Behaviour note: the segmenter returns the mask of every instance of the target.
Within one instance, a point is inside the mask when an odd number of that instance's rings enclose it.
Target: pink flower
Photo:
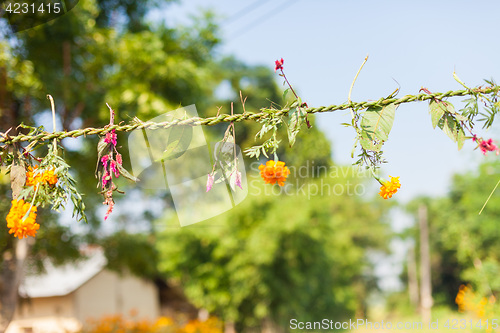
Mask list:
[[[275,73],[278,70],[283,70],[283,65],[284,61],[282,57],[280,60],[276,60],[275,63]]]
[[[118,178],[119,176],[119,172],[117,167],[117,163],[113,160],[111,160],[110,165],[111,172],[114,173],[115,177]]]
[[[500,151],[500,150],[497,145],[494,144],[492,139],[491,138],[487,141],[484,141],[480,142],[479,146],[484,155],[486,155],[486,152],[489,151],[496,151],[496,155],[499,155]]]
[[[103,189],[111,179],[111,173],[110,175],[109,170],[106,169],[103,176],[102,177],[102,183]]]
[[[117,153],[116,158],[117,163],[120,165],[122,165],[122,155],[119,153]]]
[[[242,189],[241,178],[241,172],[237,171],[236,170],[235,186],[241,187],[239,188]]]
[[[112,190],[110,190],[106,192],[105,197],[105,202],[102,203],[108,205],[108,207],[104,220],[106,220],[112,212],[114,207],[114,201],[112,197]]]
[[[106,214],[104,218],[104,220],[108,220],[107,219],[112,212],[114,207],[114,203],[113,202],[109,204],[108,203],[108,208]]]
[[[208,177],[206,187],[206,192],[210,191],[214,183],[214,176],[212,174],[208,174]]]
[[[486,141],[481,138],[478,138],[475,134],[473,137],[473,141],[478,142],[478,146],[484,155],[489,151],[495,151],[497,156],[498,155],[500,154],[500,148],[495,144],[491,138],[490,139]]]
[[[103,165],[106,170],[107,168],[109,157],[109,155],[105,155],[101,157],[101,162]]]
[[[117,136],[114,129],[110,132],[106,133],[105,140],[103,140],[107,143],[112,143],[114,147],[115,146],[117,145]]]

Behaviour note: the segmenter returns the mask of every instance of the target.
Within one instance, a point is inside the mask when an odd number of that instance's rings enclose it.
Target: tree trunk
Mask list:
[[[6,89],[7,81],[7,75],[6,68],[2,66],[0,66],[0,120],[2,119],[4,115],[7,111],[8,106],[7,99],[7,87]]]
[[[17,305],[19,285],[23,277],[23,268],[28,252],[29,246],[26,238],[12,243],[13,245],[3,253],[3,257],[0,274],[0,332],[4,332],[12,319]],[[14,164],[11,170],[11,183],[13,199],[17,198],[25,182],[26,175],[24,165]]]
[[[409,294],[410,304],[416,308],[418,308],[419,302],[419,293],[418,280],[417,265],[415,255],[415,247],[413,243],[408,251],[407,257],[408,279],[408,288]]]
[[[427,207],[424,205],[420,205],[418,212],[418,216],[420,228],[420,241],[421,287],[421,313],[424,324],[430,323],[431,317],[431,310],[433,303],[432,295],[431,278],[430,252],[429,245],[429,238],[427,216]]]
[[[228,322],[230,321],[226,322],[225,323],[224,332],[227,333],[236,333],[235,326],[233,322]]]
[[[0,332],[5,332],[13,317],[17,305],[18,297],[18,288],[23,276],[23,272],[24,262],[27,256],[28,250],[28,242],[26,238],[15,242],[15,254],[13,250],[14,249],[4,252],[2,265],[0,274]]]
[[[0,268],[0,332],[4,332],[12,319],[17,305],[19,285],[23,277],[23,269],[26,258],[29,251],[29,245],[27,239],[19,240],[12,239],[2,250]],[[0,106],[2,109],[0,116],[0,131],[6,131],[10,129],[9,135],[17,135],[17,131],[16,126],[20,123],[21,115],[21,103],[17,100],[7,91],[1,89],[6,87],[7,77],[5,68],[0,68],[0,81],[6,85],[0,86]],[[25,167],[17,159],[13,164],[10,175],[11,177],[12,199],[16,199],[25,183]],[[19,154],[19,146],[14,143],[12,150],[14,154]]]

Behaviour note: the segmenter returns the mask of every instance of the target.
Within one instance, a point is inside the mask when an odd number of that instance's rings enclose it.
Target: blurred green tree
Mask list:
[[[497,295],[500,291],[500,251],[500,230],[498,226],[498,218],[500,214],[500,194],[497,189],[480,216],[478,213],[497,181],[500,168],[500,163],[495,161],[490,161],[482,163],[476,171],[454,175],[449,195],[441,198],[417,198],[408,205],[409,211],[415,213],[419,205],[423,203],[428,206],[428,214],[431,252],[433,296],[435,303],[455,307],[455,299],[460,285],[471,283],[478,292],[485,295]],[[417,230],[408,232],[418,239]]]

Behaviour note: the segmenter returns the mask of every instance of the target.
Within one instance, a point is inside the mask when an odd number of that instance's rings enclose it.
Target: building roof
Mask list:
[[[44,266],[46,271],[41,274],[27,274],[19,287],[19,294],[23,297],[35,298],[40,297],[46,297],[61,296],[69,294],[77,289],[105,268],[107,261],[101,249],[89,252],[87,259],[81,260],[75,263],[70,263],[60,266],[55,266],[49,261],[45,261]]]

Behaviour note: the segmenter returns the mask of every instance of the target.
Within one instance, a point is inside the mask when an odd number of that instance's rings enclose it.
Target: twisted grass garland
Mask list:
[[[9,136],[0,132],[0,143],[10,144],[17,142],[24,142],[43,141],[55,139],[59,140],[70,137],[74,138],[86,135],[103,135],[113,130],[121,132],[129,132],[138,129],[150,129],[152,130],[162,128],[166,129],[176,125],[181,125],[196,126],[203,125],[210,126],[225,122],[239,122],[247,120],[257,120],[265,118],[271,115],[276,116],[286,115],[290,109],[275,110],[263,109],[263,111],[256,113],[248,112],[233,115],[227,114],[223,114],[213,117],[202,118],[196,117],[185,119],[179,119],[172,121],[156,123],[157,122],[145,122],[122,125],[110,125],[100,128],[92,128],[92,127],[70,131],[48,132],[43,132],[36,135],[29,135],[21,134],[14,136]],[[316,107],[310,107],[304,110],[309,114],[328,112],[332,112],[351,108],[360,109],[365,109],[371,107],[380,107],[391,104],[401,104],[434,99],[439,100],[449,97],[483,94],[498,93],[500,86],[492,86],[481,88],[451,91],[443,93],[433,93],[431,94],[423,93],[415,95],[406,95],[400,98],[383,98],[373,101],[354,102],[335,105]]]

